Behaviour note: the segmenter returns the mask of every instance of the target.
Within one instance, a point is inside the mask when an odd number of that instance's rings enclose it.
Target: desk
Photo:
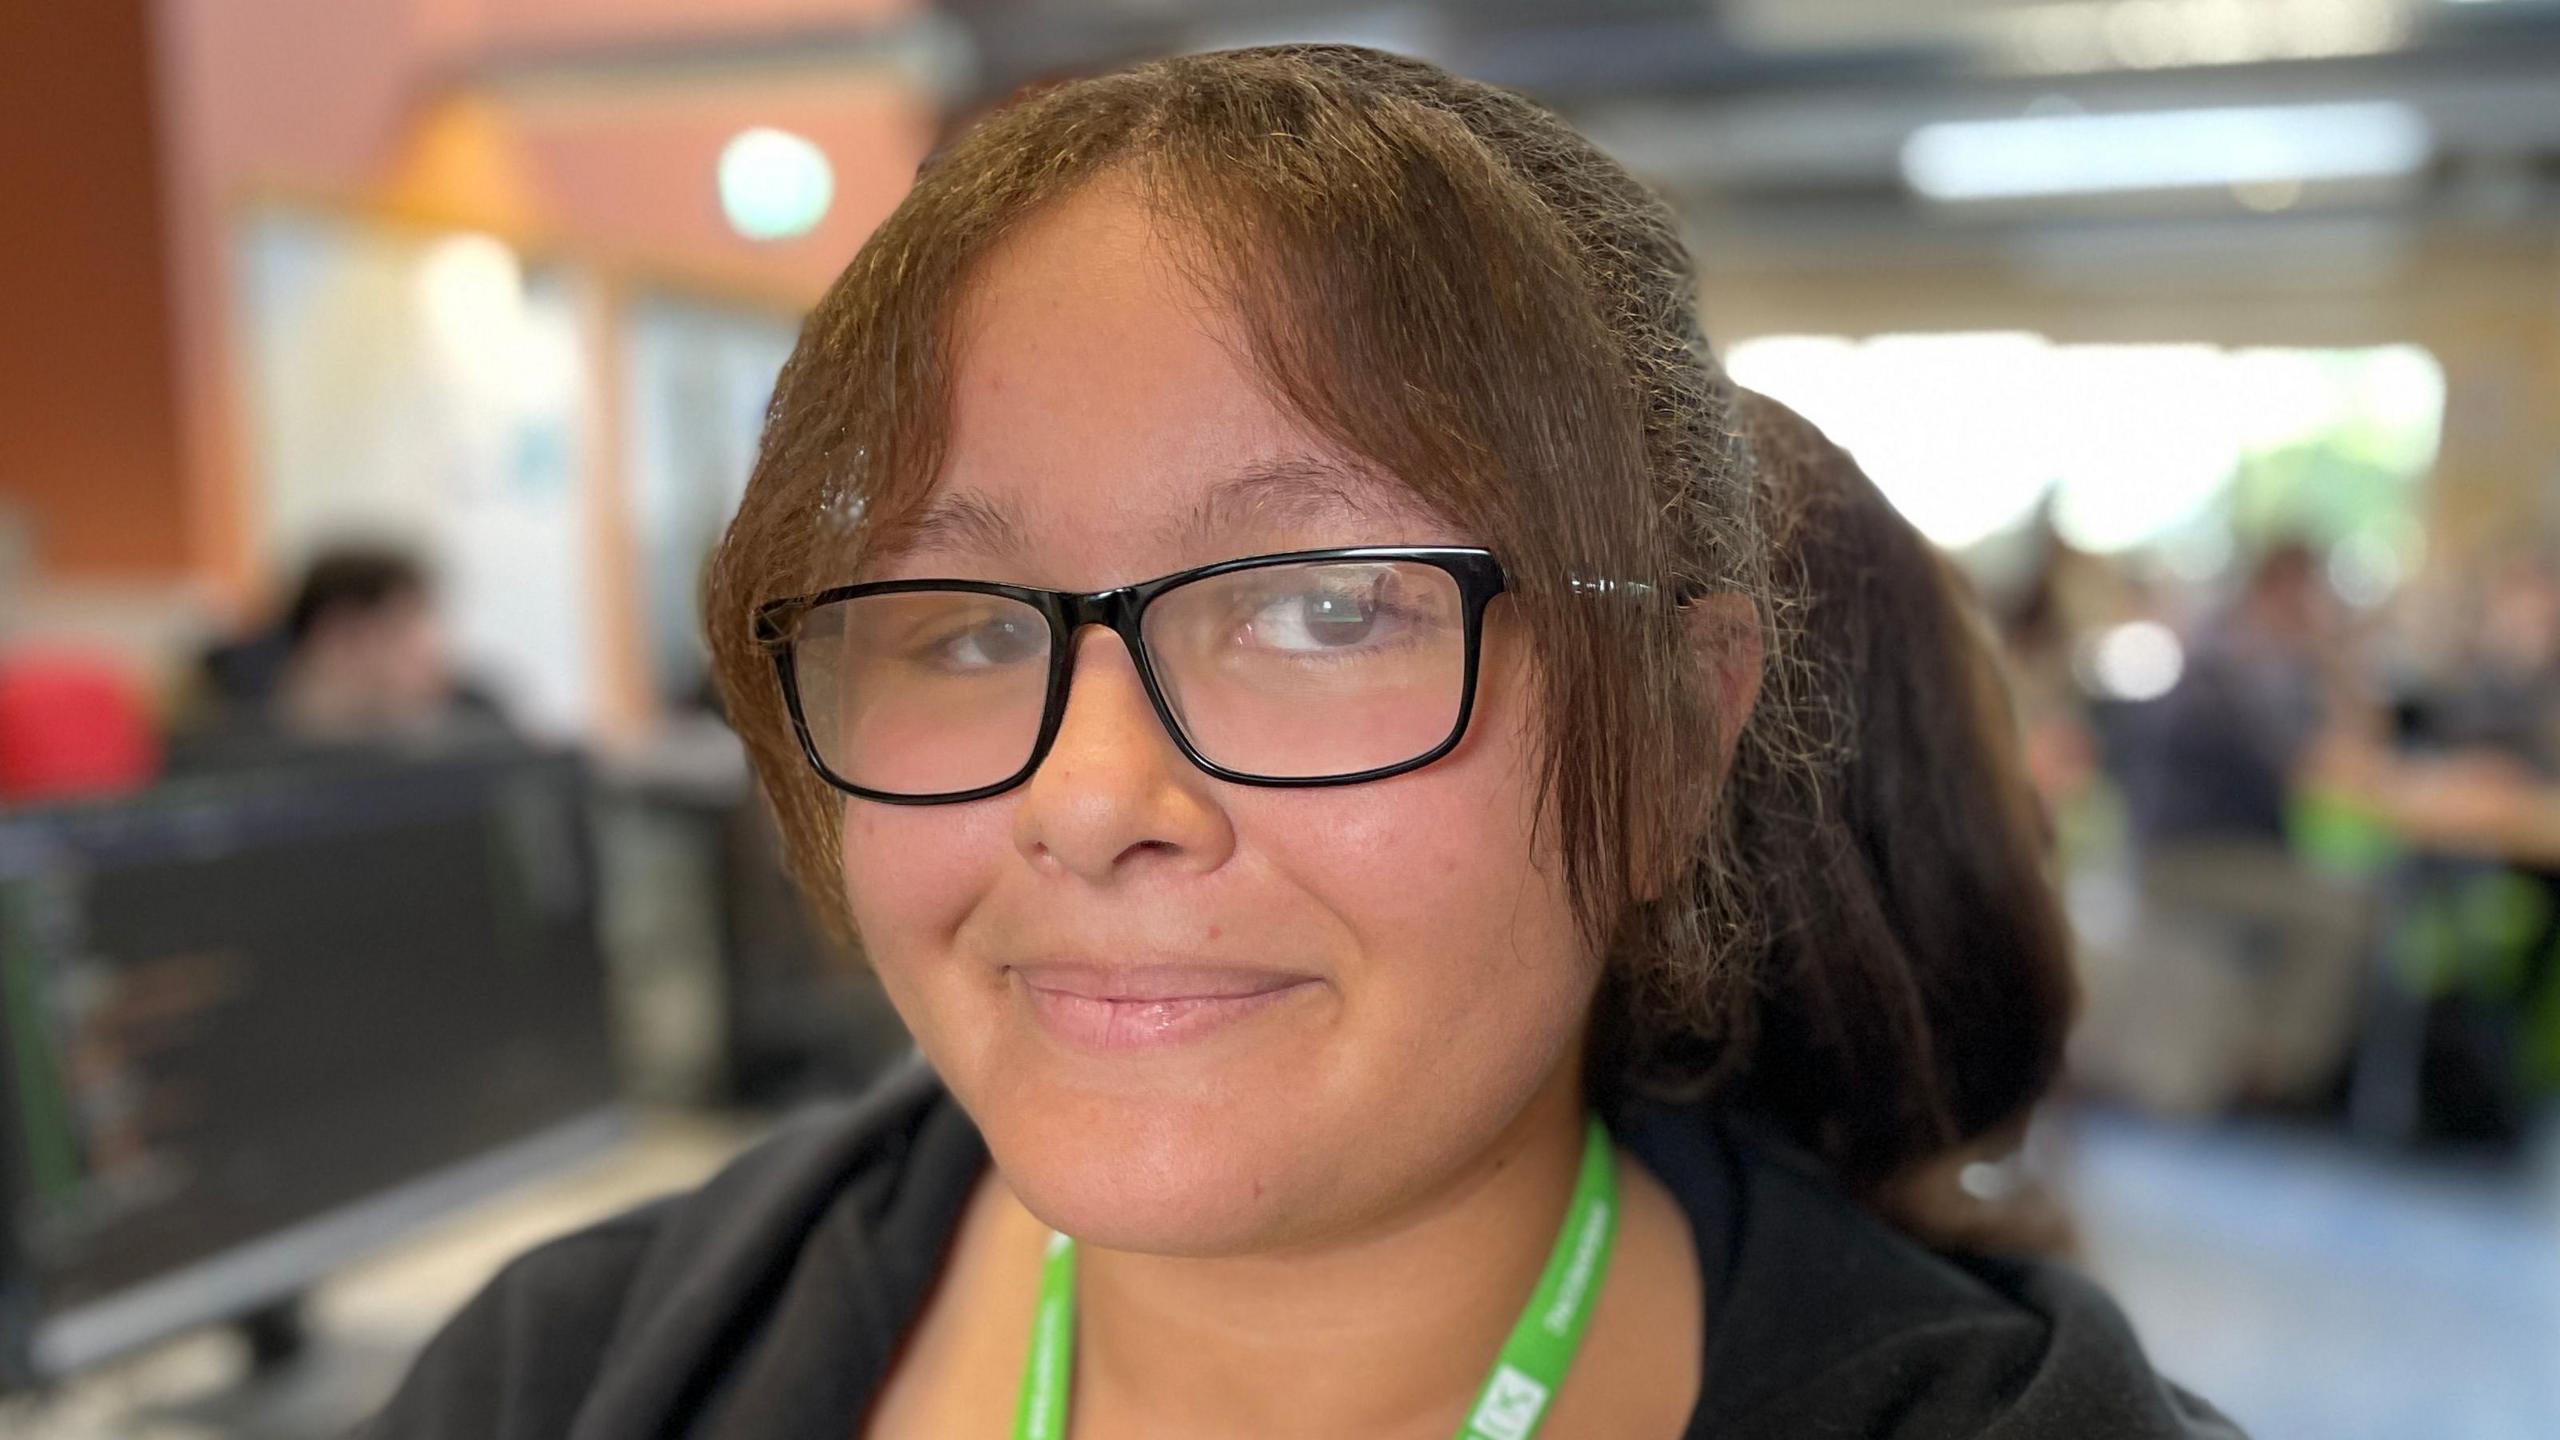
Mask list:
[[[2502,870],[2522,873],[2550,893],[2560,893],[2552,877],[2560,870],[2560,791],[2504,760],[2453,757],[2371,763],[2325,787],[2324,802],[2350,823],[2374,827],[2397,858],[2379,877],[2388,908],[2405,914],[2467,878]],[[2350,1125],[2360,1133],[2396,1144],[2419,1133],[2431,995],[2414,991],[2397,967],[2388,929],[2376,934],[2347,1096]],[[2523,1025],[2531,1025],[2536,999],[2549,980],[2549,928],[2529,944],[2526,965],[2543,967],[2541,979],[2528,975],[2519,1004]],[[2477,1111],[2494,1131],[2497,1091],[2483,1091]]]
[[[508,1260],[539,1243],[668,1192],[693,1187],[766,1130],[764,1122],[703,1112],[663,1111],[643,1115],[628,1138],[611,1150],[444,1218],[322,1285],[306,1300],[307,1349],[267,1375],[251,1373],[246,1345],[235,1332],[206,1332],[178,1339],[89,1375],[46,1396],[0,1400],[0,1434],[12,1440],[336,1440],[385,1401],[424,1342]]]

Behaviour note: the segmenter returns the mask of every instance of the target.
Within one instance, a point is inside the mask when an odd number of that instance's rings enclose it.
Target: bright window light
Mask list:
[[[2052,453],[2064,437],[2051,428],[2057,386],[2048,342],[2033,333],[1985,333],[1956,335],[1889,336],[1863,342],[1831,337],[1769,337],[1736,345],[1727,360],[1735,381],[1788,403],[1851,451],[1904,515],[1938,543],[1960,548],[2008,529],[2030,513],[2053,482]]]
[[[2078,549],[2109,554],[2156,546],[2173,566],[2190,562],[2208,573],[2230,558],[2219,552],[2243,474],[2306,447],[2345,447],[2352,462],[2379,476],[2422,477],[2435,459],[2445,398],[2444,373],[2434,357],[2415,345],[2355,350],[2227,349],[2210,345],[2063,345],[2029,332],[1876,336],[1770,336],[1735,344],[1726,359],[1734,380],[1796,408],[1852,453],[1894,505],[1934,542],[1959,550],[2014,530],[2046,505],[2057,535]],[[2390,583],[2395,571],[2359,551],[2357,576],[2371,589]]]
[[[1903,174],[1914,190],[1933,200],[1952,202],[2381,178],[2409,175],[2426,166],[2433,152],[2433,138],[2423,115],[2399,102],[2356,102],[2291,106],[2222,108],[2118,114],[2067,114],[1922,125],[1907,138],[1901,155]]]

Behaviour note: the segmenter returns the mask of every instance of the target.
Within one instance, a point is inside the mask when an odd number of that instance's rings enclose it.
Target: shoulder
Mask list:
[[[599,1363],[631,1278],[656,1233],[663,1201],[539,1245],[509,1263],[428,1343],[390,1403],[358,1435],[364,1440],[424,1440],[428,1437],[487,1435],[498,1439],[564,1431]]]
[[[864,1259],[860,1281],[895,1292],[904,1282],[899,1262],[922,1247],[883,1242],[945,1222],[949,1189],[976,1173],[978,1140],[922,1063],[910,1061],[858,1099],[800,1115],[693,1191],[670,1196],[542,1245],[510,1262],[430,1343],[389,1405],[361,1435],[367,1440],[532,1440],[590,1433],[627,1433],[630,1420],[662,1421],[741,1360],[733,1337],[754,1330],[795,1288],[788,1281],[800,1269]]]
[[[1736,1437],[1796,1435],[2070,1437],[2074,1440],[2219,1440],[2241,1433],[2209,1406],[2179,1390],[2153,1370],[2123,1313],[2095,1284],[2064,1265],[2033,1261],[1949,1256],[1932,1251],[1851,1203],[1804,1161],[1746,1140],[1738,1143],[1737,1228],[1723,1294],[1710,1297],[1712,1325],[1701,1432]]]

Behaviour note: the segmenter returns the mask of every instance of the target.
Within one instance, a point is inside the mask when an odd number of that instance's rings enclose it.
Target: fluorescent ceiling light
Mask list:
[[[2434,149],[2430,128],[2416,109],[2398,102],[2356,102],[2091,115],[2062,115],[1928,124],[1913,131],[1900,157],[1906,181],[1920,194],[1944,202],[2393,177],[2414,173],[2426,165]]]
[[[2379,54],[2405,48],[2417,27],[2417,0],[2065,0],[1989,7],[1940,23],[1986,47],[2011,70],[2034,75],[2254,64],[2271,61]]]

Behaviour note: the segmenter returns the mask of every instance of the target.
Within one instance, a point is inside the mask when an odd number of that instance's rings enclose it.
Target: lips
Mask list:
[[[1113,1052],[1160,1048],[1192,1042],[1279,1010],[1318,985],[1314,977],[1290,972],[1181,963],[1108,965],[1083,962],[1035,962],[1008,967],[1031,1014],[1052,1038],[1077,1049]]]
[[[1122,1002],[1156,1002],[1201,999],[1238,999],[1266,993],[1313,977],[1280,971],[1177,963],[1126,965],[1108,965],[1078,962],[1040,962],[1010,967],[1030,987],[1081,999]]]

